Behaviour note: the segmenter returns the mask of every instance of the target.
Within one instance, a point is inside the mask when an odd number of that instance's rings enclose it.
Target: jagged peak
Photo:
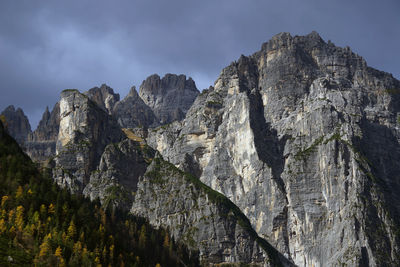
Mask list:
[[[312,32],[306,35],[305,37],[306,37],[310,39],[320,40],[323,41],[322,37],[321,37],[317,31],[312,31]]]
[[[137,90],[136,91],[136,86],[132,86],[127,96],[128,97],[137,97],[139,96]]]
[[[180,88],[185,90],[189,90],[198,91],[195,83],[193,79],[183,74],[178,74],[166,73],[162,78],[157,74],[153,74],[147,77],[142,83],[139,89],[139,94],[144,91],[148,91],[155,92],[159,94],[165,92],[169,89],[176,88]]]
[[[61,97],[74,94],[81,94],[81,92],[77,89],[64,89],[61,93]]]
[[[14,105],[10,105],[6,107],[3,112],[10,111],[15,112],[15,108]]]
[[[115,93],[113,89],[109,86],[107,84],[103,83],[100,87],[94,87],[83,93],[87,95],[92,95],[97,93],[98,91],[101,94],[107,93],[112,95],[120,97],[119,96],[119,94]]]
[[[314,31],[312,31],[312,32],[306,35],[297,35],[293,37],[290,33],[286,32],[284,32],[274,35],[269,41],[264,43],[261,50],[272,50],[279,49],[285,47],[289,47],[294,43],[304,43],[308,46],[312,47],[320,45],[326,44],[325,42],[319,34],[318,32]]]
[[[22,108],[18,107],[16,109],[14,105],[8,105],[10,106],[6,107],[2,113],[2,114],[7,113],[15,113],[19,115],[25,116],[25,114]]]
[[[46,106],[46,108],[42,116],[42,120],[40,121],[47,121],[50,116],[50,112],[48,106]]]

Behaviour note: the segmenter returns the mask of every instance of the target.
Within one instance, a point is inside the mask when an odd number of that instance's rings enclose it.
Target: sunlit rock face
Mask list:
[[[146,105],[147,105],[152,109],[160,124],[166,124],[178,120],[182,120],[193,103],[199,92],[196,87],[195,82],[190,78],[187,79],[185,75],[167,74],[162,78],[155,74],[148,77],[141,85],[139,91],[139,95]]]
[[[84,186],[88,183],[91,171],[94,171],[106,146],[111,143],[120,141],[123,135],[116,121],[95,103],[85,95],[76,90],[65,90],[61,93],[60,106],[60,121],[59,130],[56,148],[55,167],[53,171],[53,176],[59,185],[66,186],[74,193],[82,193]]]
[[[348,266],[391,266],[400,264],[399,249],[399,222],[400,202],[398,193],[400,189],[400,119],[400,82],[388,74],[368,67],[364,59],[354,53],[348,48],[340,48],[322,39],[314,32],[306,36],[293,36],[282,32],[263,45],[260,51],[248,57],[243,56],[222,71],[214,86],[199,95],[184,120],[149,132],[148,142],[166,158],[180,168],[196,175],[206,184],[229,197],[247,215],[256,231],[296,264],[300,266],[334,266],[344,264]]]

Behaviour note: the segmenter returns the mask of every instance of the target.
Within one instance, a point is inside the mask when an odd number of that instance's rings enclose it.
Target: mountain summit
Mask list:
[[[400,82],[390,74],[369,67],[364,59],[347,47],[341,48],[323,40],[315,31],[305,36],[293,36],[288,33],[280,33],[262,45],[260,51],[248,56],[242,56],[223,69],[213,86],[199,94],[193,80],[183,75],[150,76],[142,83],[138,94],[135,88],[121,102],[108,87],[95,88],[83,95],[76,90],[63,91],[59,106],[59,120],[51,119],[53,115],[46,111],[42,120],[51,122],[50,133],[59,128],[56,140],[57,148],[50,162],[56,182],[73,192],[97,199],[106,207],[122,208],[127,212],[144,217],[154,226],[170,229],[172,237],[198,252],[202,264],[252,264],[259,266],[400,266],[400,107]]]

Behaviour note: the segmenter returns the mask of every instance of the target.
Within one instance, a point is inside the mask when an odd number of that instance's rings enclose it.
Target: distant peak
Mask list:
[[[138,93],[135,86],[132,86],[128,94],[128,96],[134,96],[134,97],[138,96]]]
[[[275,35],[271,38],[272,40],[283,39],[291,39],[292,37],[290,33],[288,32],[283,32],[279,33]]]
[[[310,47],[308,48],[319,46],[326,44],[325,42],[319,34],[318,32],[314,31],[312,31],[312,32],[306,35],[300,36],[302,35],[298,36],[297,35],[293,37],[290,33],[286,32],[283,32],[275,35],[267,42],[262,45],[262,50],[273,50],[282,48],[287,47],[301,43],[305,44],[305,46]]]
[[[14,105],[10,105],[3,111],[10,111],[15,112],[15,108]]]
[[[307,35],[306,36],[306,37],[319,40],[323,40],[322,39],[318,32],[314,31],[313,31]]]

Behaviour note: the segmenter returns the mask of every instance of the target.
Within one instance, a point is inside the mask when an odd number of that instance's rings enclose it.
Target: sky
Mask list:
[[[117,1],[95,0],[44,1],[40,0],[0,0],[0,112],[10,105],[22,108],[29,118],[34,130],[46,107],[52,109],[63,89],[74,88],[84,91],[105,83],[114,89],[123,98],[134,84],[138,89],[143,79],[156,72],[161,76],[167,73],[184,74],[193,78],[199,90],[207,88],[214,83],[223,68],[239,58],[241,54],[249,55],[259,50],[262,44],[279,32],[288,32],[293,35],[304,35],[316,30],[326,42],[330,40],[338,46],[350,46],[352,50],[366,59],[368,65],[393,74],[396,78],[400,79],[400,0],[354,0],[350,1],[338,0],[198,0],[121,0]]]

